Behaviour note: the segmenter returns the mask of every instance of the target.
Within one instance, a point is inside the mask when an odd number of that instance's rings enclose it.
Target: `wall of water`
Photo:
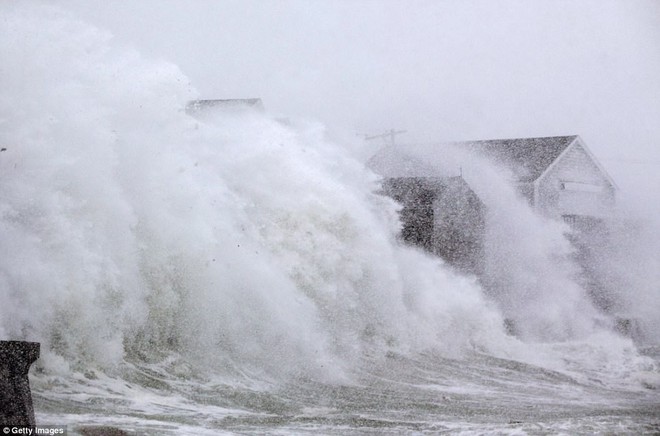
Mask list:
[[[0,143],[7,149],[0,157],[1,257],[1,301],[0,336],[42,341],[46,367],[82,363],[112,364],[130,352],[151,360],[170,350],[226,365],[303,369],[338,360],[338,367],[368,346],[421,349],[442,343],[447,350],[459,349],[474,341],[487,348],[490,335],[502,335],[499,314],[485,303],[478,286],[439,267],[438,261],[394,243],[398,225],[394,205],[374,194],[378,180],[342,148],[326,140],[321,126],[286,127],[260,114],[223,115],[200,122],[183,112],[186,102],[196,96],[185,77],[173,65],[141,59],[136,53],[112,47],[109,36],[52,8],[4,5],[2,56],[2,82]]]
[[[113,46],[111,36],[54,8],[8,2],[2,5],[0,52],[0,146],[0,158],[0,337],[42,342],[42,371],[63,374],[93,366],[108,369],[129,359],[156,363],[173,354],[228,375],[250,370],[277,377],[300,374],[326,378],[343,377],[358,359],[387,352],[412,353],[431,350],[453,358],[469,351],[542,361],[538,351],[505,334],[502,318],[514,316],[520,323],[526,342],[586,340],[601,334],[593,347],[609,347],[613,342],[630,354],[630,343],[598,328],[599,315],[571,277],[570,248],[558,224],[545,221],[529,212],[495,170],[485,168],[472,182],[491,208],[488,242],[494,249],[489,265],[502,293],[496,300],[485,294],[474,278],[459,276],[436,259],[398,243],[397,205],[376,194],[379,180],[346,148],[327,139],[323,127],[311,122],[294,122],[290,127],[259,113],[221,114],[196,120],[184,112],[187,101],[198,97],[186,78],[174,65],[145,59],[133,51]]]

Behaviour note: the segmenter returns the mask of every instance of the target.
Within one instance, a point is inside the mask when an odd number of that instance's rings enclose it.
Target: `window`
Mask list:
[[[603,186],[595,184],[586,183],[580,182],[573,182],[568,181],[560,183],[560,189],[562,190],[578,192],[588,192],[599,193],[603,191]]]

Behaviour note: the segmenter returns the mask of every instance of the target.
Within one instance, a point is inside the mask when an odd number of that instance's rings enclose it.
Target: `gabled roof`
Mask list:
[[[566,136],[488,140],[456,142],[450,144],[458,148],[490,159],[510,169],[519,182],[532,182],[539,178],[578,137],[577,135]],[[408,154],[399,147],[387,146],[378,151],[366,165],[379,174],[386,177],[422,177],[437,176],[437,171],[432,165]]]
[[[460,142],[454,144],[460,147],[465,147],[469,150],[492,159],[512,169],[519,182],[532,182],[539,178],[545,171],[577,137],[576,134],[571,136],[565,136],[530,138],[522,138]]]
[[[444,177],[432,176],[425,176],[417,177],[413,176],[393,177],[387,178],[385,185],[387,186],[412,184],[416,185],[418,189],[423,189],[435,192],[441,192],[450,189],[457,190],[462,189],[471,191],[471,189],[461,175],[457,176],[450,176]]]

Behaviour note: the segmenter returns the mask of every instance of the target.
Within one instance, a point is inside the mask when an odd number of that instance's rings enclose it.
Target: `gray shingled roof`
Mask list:
[[[565,136],[533,138],[522,138],[457,142],[451,145],[490,159],[510,169],[519,182],[531,182],[537,179],[578,136]],[[387,146],[382,149],[368,161],[367,166],[380,175],[387,177],[424,177],[437,176],[438,171],[430,164],[408,154],[399,147]]]
[[[521,182],[531,182],[537,179],[578,136],[565,136],[492,140],[474,141],[455,143],[459,146],[464,146],[474,152],[492,159],[511,168]]]
[[[188,103],[187,110],[194,113],[212,108],[229,109],[251,108],[260,111],[264,111],[264,106],[260,98],[248,98],[246,99],[219,99],[195,100]]]

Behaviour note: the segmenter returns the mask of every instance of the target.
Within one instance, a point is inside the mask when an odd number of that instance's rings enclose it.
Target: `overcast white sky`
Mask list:
[[[268,110],[278,115],[316,119],[339,131],[376,133],[392,128],[409,130],[401,141],[441,141],[549,135],[579,134],[620,184],[627,188],[643,183],[644,191],[660,191],[660,47],[660,0],[439,0],[431,1],[301,0],[279,1],[255,0],[156,0],[120,1],[68,0],[56,2],[76,15],[113,33],[120,44],[134,47],[148,57],[168,60],[179,65],[203,98],[261,97]]]

